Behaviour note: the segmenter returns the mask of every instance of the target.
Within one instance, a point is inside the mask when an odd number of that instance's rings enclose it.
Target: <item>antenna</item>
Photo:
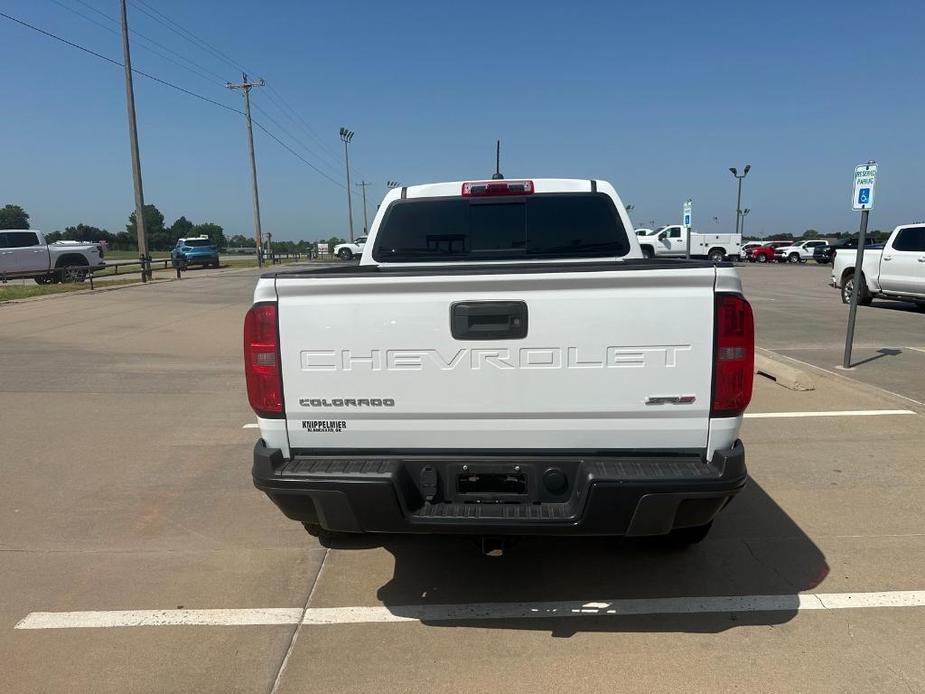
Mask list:
[[[500,171],[500,139],[498,139],[496,145],[496,172],[492,176],[493,180],[503,179],[504,178]]]

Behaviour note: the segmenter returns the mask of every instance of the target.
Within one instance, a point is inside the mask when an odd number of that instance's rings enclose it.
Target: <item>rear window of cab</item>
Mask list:
[[[600,257],[622,257],[631,250],[627,234],[611,198],[604,193],[542,193],[530,195],[476,198],[456,197],[410,199],[393,201],[386,212],[376,238],[373,258],[380,262],[510,260],[535,258],[558,259]]]

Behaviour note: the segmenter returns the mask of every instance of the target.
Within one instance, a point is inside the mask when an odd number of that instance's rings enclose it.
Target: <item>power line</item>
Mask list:
[[[307,160],[286,144],[259,122],[253,119],[253,124],[259,128],[265,133],[288,151],[306,164],[322,176],[334,184],[342,188],[346,189],[344,185],[321,170]]]
[[[118,61],[17,18],[0,11],[0,16],[52,39],[100,59],[115,66],[124,68],[124,64]],[[132,68],[132,72],[158,83],[203,101],[240,115],[244,115],[243,111],[199,94],[140,70]],[[290,153],[315,171],[324,178],[338,186],[344,188],[343,184],[326,174],[280,139],[262,124],[255,120],[252,123],[260,129]]]
[[[132,29],[130,33],[177,57],[201,71],[210,75],[222,84],[225,82],[225,77],[196,62],[167,46],[137,31]],[[73,0],[117,25],[120,22],[115,18],[100,10],[84,0]],[[143,46],[147,50],[152,50],[147,47]]]
[[[242,64],[203,39],[144,0],[128,0],[134,7],[152,19],[203,51],[244,72],[254,72]],[[310,137],[316,141],[325,153],[316,152],[294,137],[291,133],[287,133],[290,138],[297,142],[314,156],[325,161],[325,166],[337,167],[336,158],[340,156],[334,152],[332,147],[326,143],[303,117],[285,101],[281,94],[270,85],[267,85],[267,95],[277,108],[295,122],[286,110],[292,113]],[[271,118],[266,112],[261,110],[267,118]],[[276,126],[285,131],[277,122]]]
[[[193,44],[238,69],[248,72],[247,68],[208,43],[167,16],[142,0],[131,0],[132,5],[152,19]]]
[[[142,44],[140,47],[153,53],[163,59],[179,67],[188,71],[209,82],[214,84],[214,80],[202,71],[198,69],[187,66],[152,48]],[[114,34],[118,36],[119,32],[111,27],[101,23],[76,9],[69,6],[59,0],[50,0],[52,2],[110,33]],[[155,42],[133,31],[130,32],[141,38],[157,45]],[[118,23],[117,21],[100,12],[100,14],[114,22]],[[221,80],[221,76],[216,76]]]
[[[310,154],[320,159],[324,159],[306,145],[300,139],[296,137],[264,109],[256,104],[252,104],[252,108],[262,114],[291,140],[297,144]]]

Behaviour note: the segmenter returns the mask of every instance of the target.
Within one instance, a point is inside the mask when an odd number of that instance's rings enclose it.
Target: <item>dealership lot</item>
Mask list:
[[[792,392],[759,377],[750,413],[742,432],[753,482],[718,521],[706,542],[680,554],[641,543],[602,540],[522,540],[500,560],[482,558],[470,540],[438,538],[371,538],[326,549],[278,512],[250,483],[250,449],[255,437],[240,368],[240,331],[256,272],[190,273],[181,281],[0,306],[0,396],[5,482],[0,490],[0,683],[1,691],[421,691],[439,688],[460,691],[606,688],[619,691],[717,690],[919,691],[925,689],[925,576],[925,465],[925,314],[880,302],[859,311],[855,370],[838,373],[847,311],[828,282],[828,268],[811,265],[744,267],[743,280],[757,313],[758,345],[815,366],[816,391]],[[863,409],[865,416],[794,416]]]

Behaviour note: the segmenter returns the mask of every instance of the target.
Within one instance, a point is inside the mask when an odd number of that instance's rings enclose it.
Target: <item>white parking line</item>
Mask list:
[[[499,619],[610,617],[638,615],[687,614],[911,607],[925,607],[925,590],[855,593],[809,593],[803,594],[626,599],[582,601],[385,606],[362,606],[329,608],[295,608],[54,612],[33,612],[16,624],[15,630],[173,626],[327,625],[371,623],[464,621]]]
[[[834,417],[867,416],[908,415],[913,415],[918,414],[914,411],[910,410],[895,409],[893,410],[853,410],[831,411],[811,411],[777,412],[745,413],[744,417],[757,419],[766,418],[790,418],[813,417]]]

